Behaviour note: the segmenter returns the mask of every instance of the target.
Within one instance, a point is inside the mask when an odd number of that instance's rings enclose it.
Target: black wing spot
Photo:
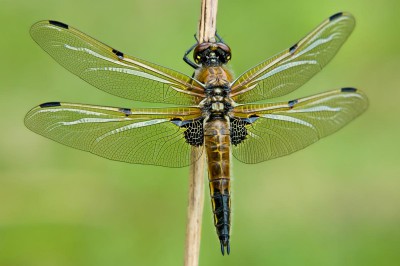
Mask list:
[[[342,87],[341,92],[355,92],[358,90],[356,88],[346,87],[347,88],[343,88]]]
[[[127,108],[119,108],[118,111],[123,113],[127,116],[132,114],[131,109]]]
[[[49,23],[56,26],[67,29],[70,27],[68,25],[61,22],[50,20],[49,19]]]
[[[181,127],[186,128],[184,135],[187,143],[188,143],[193,146],[202,146],[204,141],[204,137],[203,118],[187,121],[183,121]]]
[[[329,17],[329,20],[332,21],[342,16],[343,14],[343,12],[339,12]]]
[[[44,103],[39,106],[42,108],[54,107],[61,106],[61,103],[59,102],[46,102],[48,103]]]
[[[296,103],[297,105],[298,101],[297,99],[294,100],[292,100],[288,102],[288,106],[291,108],[293,108]]]
[[[203,145],[204,139],[203,118],[201,118],[193,120],[186,120],[184,121],[180,118],[174,118],[169,120],[174,124],[179,127],[186,128],[184,132],[184,137],[185,135],[186,142],[193,146],[199,146]]]
[[[124,54],[121,52],[115,49],[113,49],[112,51],[116,56],[117,54],[118,58],[123,59],[124,58]]]
[[[236,146],[245,140],[248,134],[245,126],[252,123],[253,122],[259,117],[255,115],[247,119],[233,118],[230,121],[231,132],[230,135],[231,139],[231,143]]]
[[[295,52],[298,46],[297,42],[296,44],[289,48],[289,52],[292,54]]]

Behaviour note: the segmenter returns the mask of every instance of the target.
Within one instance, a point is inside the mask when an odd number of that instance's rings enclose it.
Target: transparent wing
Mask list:
[[[60,64],[68,70],[94,86],[104,91],[117,96],[134,100],[147,102],[170,103],[183,105],[198,104],[204,97],[204,90],[201,84],[189,77],[173,70],[133,57],[126,55],[121,52],[116,50],[63,23],[54,21],[40,21],[32,26],[30,32],[33,39]]]
[[[130,109],[55,102],[40,105],[31,110],[25,117],[25,125],[31,130],[46,137],[68,146],[90,152],[109,159],[131,163],[157,165],[171,167],[182,167],[190,164],[190,156],[192,147],[198,159],[201,154],[203,146],[193,147],[187,143],[184,136],[186,128],[178,126],[177,121],[188,121],[196,118],[201,114],[198,108],[140,109]]]
[[[247,138],[236,146],[232,146],[233,154],[237,159],[245,163],[256,163],[287,155],[301,149],[315,142],[321,138],[331,134],[338,130],[366,110],[368,105],[368,101],[366,97],[362,92],[352,88],[346,88],[339,90],[331,91],[300,99],[282,103],[268,104],[241,105],[234,109],[234,115],[250,122],[246,125],[247,133]]]
[[[281,96],[289,93],[300,87],[324,67],[334,56],[353,30],[355,23],[353,16],[347,13],[339,13],[330,17],[304,38],[290,48],[271,58],[265,61],[241,75],[232,85],[231,97],[238,103],[244,103],[258,101]]]

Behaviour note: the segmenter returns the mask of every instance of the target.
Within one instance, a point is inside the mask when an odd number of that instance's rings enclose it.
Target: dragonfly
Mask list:
[[[162,108],[126,108],[62,102],[49,102],[41,104],[28,112],[25,118],[25,124],[30,130],[67,146],[86,151],[113,160],[131,163],[173,167],[185,167],[199,159],[204,152],[207,160],[209,185],[215,226],[222,254],[230,252],[231,200],[231,157],[247,164],[254,164],[290,154],[306,147],[320,139],[335,132],[365,111],[368,105],[367,96],[361,91],[352,87],[345,87],[302,98],[297,98],[279,102],[261,102],[291,93],[304,84],[323,68],[334,56],[349,36],[356,24],[352,14],[341,12],[329,17],[302,39],[287,49],[253,67],[235,79],[227,65],[232,55],[230,47],[217,35],[215,42],[195,43],[184,55],[184,61],[195,70],[192,77],[159,65],[128,55],[101,42],[64,23],[51,20],[37,22],[30,29],[31,38],[63,67],[95,87],[113,95],[137,101],[175,105]],[[193,53],[193,62],[188,56]]]

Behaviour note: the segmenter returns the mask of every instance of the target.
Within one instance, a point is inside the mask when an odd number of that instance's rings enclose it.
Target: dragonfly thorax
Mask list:
[[[201,104],[203,115],[207,116],[210,115],[214,117],[222,117],[228,114],[232,109],[232,100],[229,95],[231,89],[230,85],[233,79],[232,75],[228,69],[223,66],[212,66],[208,67],[201,67],[195,70],[195,78],[199,81],[203,83],[205,87],[205,93],[206,97]]]
[[[227,88],[219,87],[214,87],[206,90],[207,97],[201,104],[203,112],[204,113],[208,116],[209,115],[216,117],[221,117],[227,115],[232,109],[232,102],[233,102],[228,96],[228,90]]]

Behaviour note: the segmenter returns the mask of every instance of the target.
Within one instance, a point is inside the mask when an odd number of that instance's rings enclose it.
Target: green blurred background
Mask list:
[[[200,10],[200,1],[169,0],[61,1],[20,1],[2,0],[0,11],[0,88],[1,128],[0,146],[0,266],[41,265],[181,265],[183,261],[188,177],[188,168],[174,169],[118,163],[60,145],[31,132],[23,126],[24,114],[35,105],[49,101],[63,101],[127,107],[140,105],[107,94],[90,86],[61,67],[34,43],[29,36],[29,27],[38,20],[51,19],[63,21],[124,52],[190,74],[191,70],[181,59],[184,51],[193,44]],[[246,165],[234,160],[232,255],[222,257],[213,225],[207,189],[204,213],[200,265],[400,265],[400,154],[399,150],[400,46],[400,2],[396,0],[366,1],[359,0],[309,1],[237,1],[219,0],[218,30],[233,50],[232,68],[237,75],[266,58],[292,45],[330,15],[343,10],[353,13],[357,21],[357,28],[334,60],[310,82],[284,99],[291,99],[345,86],[352,86],[363,89],[370,98],[370,106],[367,112],[339,132],[293,155],[256,165]]]

